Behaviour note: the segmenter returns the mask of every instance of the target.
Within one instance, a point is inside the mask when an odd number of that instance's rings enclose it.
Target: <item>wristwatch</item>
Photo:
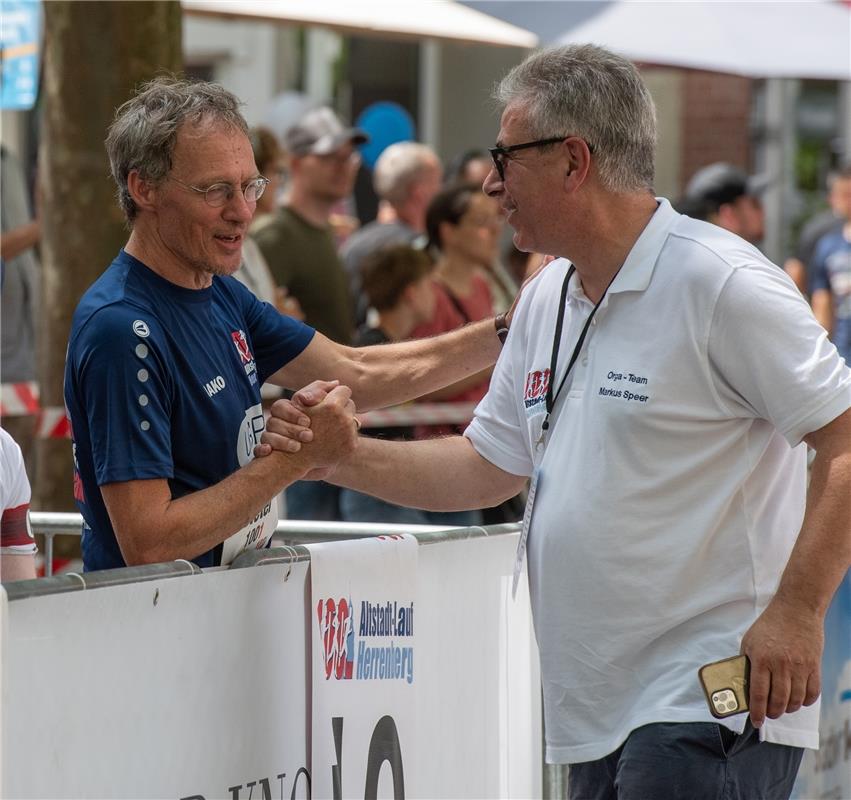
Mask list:
[[[507,323],[506,313],[501,313],[495,317],[494,321],[496,334],[502,344],[504,344],[509,332],[508,321]]]

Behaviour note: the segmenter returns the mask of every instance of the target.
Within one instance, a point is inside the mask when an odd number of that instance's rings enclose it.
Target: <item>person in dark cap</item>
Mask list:
[[[368,140],[363,131],[345,126],[330,108],[322,107],[310,111],[284,133],[284,146],[287,152],[290,181],[289,192],[284,206],[256,221],[251,231],[278,284],[287,286],[290,293],[300,304],[308,324],[338,343],[349,344],[354,331],[347,280],[337,252],[330,220],[333,207],[351,194],[361,159],[357,146]]]
[[[736,234],[755,245],[764,238],[764,213],[760,197],[768,182],[761,176],[748,176],[740,169],[728,163],[716,162],[701,169],[692,176],[686,188],[684,196],[678,205],[678,211],[694,218],[710,222]]]

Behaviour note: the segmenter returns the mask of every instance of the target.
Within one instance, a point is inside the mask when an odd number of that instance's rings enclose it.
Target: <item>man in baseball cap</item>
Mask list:
[[[294,156],[314,155],[321,156],[328,155],[339,149],[348,143],[352,145],[359,145],[367,142],[369,137],[361,129],[346,127],[329,107],[320,107],[307,113],[284,133],[284,146],[289,153]]]
[[[730,231],[755,244],[764,238],[764,214],[760,196],[770,181],[764,176],[748,176],[740,169],[728,163],[716,162],[701,169],[693,175],[686,188],[680,210],[690,216],[708,221]]]

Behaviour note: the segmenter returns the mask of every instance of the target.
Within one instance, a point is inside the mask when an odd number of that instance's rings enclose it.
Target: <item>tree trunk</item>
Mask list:
[[[43,4],[45,23],[45,50],[43,84],[44,115],[39,160],[42,230],[43,289],[40,323],[41,349],[39,376],[42,406],[48,413],[63,408],[63,370],[72,314],[82,294],[113,259],[128,236],[116,198],[103,142],[117,107],[131,96],[137,85],[161,72],[182,70],[180,2],[80,2],[76,0],[54,0]],[[60,511],[74,510],[72,487],[72,453],[68,438],[43,438],[39,440],[34,505],[41,510]]]

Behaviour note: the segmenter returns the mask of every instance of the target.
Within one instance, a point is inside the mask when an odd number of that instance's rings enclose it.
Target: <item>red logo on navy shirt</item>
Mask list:
[[[546,396],[550,380],[550,369],[546,369],[542,371],[532,371],[527,374],[524,395],[524,403],[527,409],[542,402]]]
[[[254,360],[247,341],[244,331],[238,330],[231,333],[232,339],[241,359],[242,363],[246,364]]]

